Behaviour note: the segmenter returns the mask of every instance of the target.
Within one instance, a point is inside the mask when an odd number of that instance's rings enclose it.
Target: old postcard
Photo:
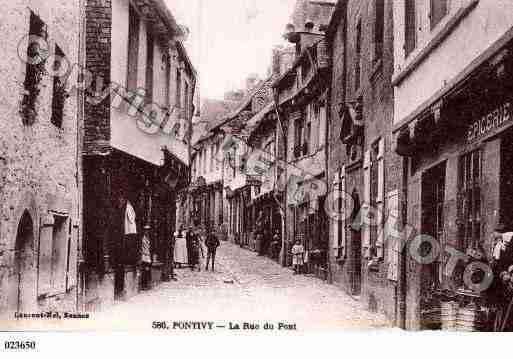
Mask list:
[[[509,332],[513,324],[513,1],[487,0],[1,0],[0,119],[0,331],[15,333],[31,331],[141,331],[153,333],[284,334],[318,331],[391,331]],[[32,350],[35,341],[6,340],[1,350]]]

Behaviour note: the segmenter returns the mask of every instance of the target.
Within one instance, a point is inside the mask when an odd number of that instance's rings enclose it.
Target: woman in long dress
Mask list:
[[[176,238],[175,242],[174,255],[174,259],[175,263],[179,265],[179,266],[188,264],[187,247],[186,235],[183,230],[178,231],[180,232],[175,232],[175,236]]]

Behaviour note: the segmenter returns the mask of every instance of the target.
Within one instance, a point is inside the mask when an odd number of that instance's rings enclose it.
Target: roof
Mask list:
[[[253,88],[249,94],[247,94],[240,104],[236,108],[236,109],[231,112],[226,116],[220,120],[219,120],[217,124],[210,129],[214,130],[226,124],[232,120],[240,114],[245,108],[251,104],[254,97],[258,92],[260,90],[266,86],[272,84],[272,77],[270,77],[265,80],[262,80],[258,85]]]
[[[194,77],[195,79],[197,75],[197,73],[194,67],[186,50],[182,42],[180,41],[176,41],[176,43],[178,51],[185,61],[190,71]]]
[[[247,134],[251,135],[252,132],[258,128],[265,116],[273,110],[275,105],[274,101],[272,101],[269,103],[259,112],[248,121],[246,126],[245,131]]]

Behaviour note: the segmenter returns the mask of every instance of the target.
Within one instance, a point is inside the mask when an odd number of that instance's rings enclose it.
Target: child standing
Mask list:
[[[297,240],[292,248],[293,262],[294,274],[299,274],[300,270],[304,263],[304,251],[305,253],[304,246]]]

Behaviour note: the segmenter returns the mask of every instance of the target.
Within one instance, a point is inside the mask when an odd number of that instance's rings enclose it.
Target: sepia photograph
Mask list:
[[[0,0],[0,75],[0,332],[7,335],[0,351],[36,351],[37,341],[16,339],[13,333],[100,332],[136,331],[169,336],[188,334],[294,335],[310,332],[354,332],[411,335],[513,332],[513,30],[513,0]]]

